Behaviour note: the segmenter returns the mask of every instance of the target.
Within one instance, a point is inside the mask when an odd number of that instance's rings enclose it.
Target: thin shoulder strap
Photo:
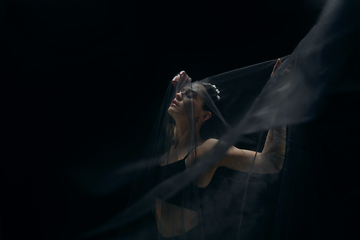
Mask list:
[[[196,147],[193,147],[187,154],[183,159],[184,161],[195,148],[196,150]]]

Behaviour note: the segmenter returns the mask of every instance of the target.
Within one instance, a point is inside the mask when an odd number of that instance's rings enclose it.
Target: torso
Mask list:
[[[180,233],[180,226],[184,226],[185,233],[191,230],[197,226],[199,222],[199,216],[197,211],[192,210],[166,202],[156,198],[156,205],[155,214],[159,232],[165,237],[178,236]],[[185,157],[188,155],[189,151],[188,147],[175,149],[174,147],[171,147],[170,151],[162,156],[160,165],[163,166],[181,161],[184,161],[186,168],[191,168],[191,157]],[[220,166],[226,167],[226,169],[233,169],[233,170],[246,172],[246,169],[238,169],[230,164],[225,164],[221,165],[217,164],[199,177],[194,183],[197,187],[202,188],[207,191],[207,187],[213,188],[216,184],[213,186],[209,186],[210,182],[213,185],[212,180],[217,170]],[[217,140],[213,139],[214,140],[207,141],[203,144],[198,146],[196,153],[197,153],[197,157],[205,155],[214,145]],[[250,154],[251,160],[253,159],[253,155]],[[181,221],[184,221],[183,225],[181,225]]]
[[[162,156],[160,161],[160,165],[163,166],[183,160],[188,153],[188,149],[186,148],[181,148],[175,149],[175,148],[173,145],[170,149],[170,151],[166,153]]]
[[[199,217],[196,211],[181,207],[161,200],[155,197],[156,204],[155,213],[157,225],[159,231],[163,237],[169,237],[178,236],[180,233],[181,220],[183,219],[185,233],[191,230],[197,226],[199,222]],[[188,147],[178,148],[172,146],[169,152],[165,153],[162,157],[160,161],[160,166],[163,166],[181,161],[185,161],[185,165],[189,167],[189,162],[187,158],[184,158],[188,155],[189,151]],[[183,213],[183,218],[181,217]]]
[[[190,158],[185,158],[189,153],[189,149],[188,147],[176,148],[172,145],[169,152],[165,153],[162,157],[160,161],[160,166],[163,166],[174,163],[178,161],[185,161],[185,165],[188,169],[189,168],[191,167],[192,163]],[[211,168],[200,176],[198,178],[194,184],[198,186],[200,188],[204,188],[208,186],[212,179],[216,171],[219,166],[215,164],[215,166]],[[201,155],[207,154],[206,153],[206,152],[201,153]],[[201,143],[197,148],[201,146],[201,145],[205,143]],[[199,152],[196,153],[199,155]],[[205,144],[207,143],[206,141]]]

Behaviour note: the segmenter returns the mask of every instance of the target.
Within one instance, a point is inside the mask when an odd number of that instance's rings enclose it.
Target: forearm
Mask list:
[[[269,130],[265,143],[264,148],[262,152],[259,157],[261,158],[262,165],[269,168],[273,167],[278,170],[281,170],[283,163],[285,155],[286,141],[286,128],[285,126],[283,127]]]
[[[285,153],[286,139],[286,126],[283,126],[283,127],[271,129],[269,130],[262,153],[266,154],[269,153],[273,153],[275,152],[284,154]]]

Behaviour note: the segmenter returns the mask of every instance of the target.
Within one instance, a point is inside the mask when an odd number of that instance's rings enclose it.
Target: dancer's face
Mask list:
[[[203,110],[204,100],[197,94],[201,91],[206,91],[202,85],[198,84],[193,84],[191,89],[189,85],[184,87],[175,95],[174,99],[168,109],[168,113],[177,121],[188,121],[188,113],[191,114],[192,104],[194,109],[195,119],[196,122],[203,122],[211,117],[211,112]]]

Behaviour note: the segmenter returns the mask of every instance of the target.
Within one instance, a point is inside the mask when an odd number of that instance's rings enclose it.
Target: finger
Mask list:
[[[279,67],[281,63],[281,59],[279,58],[277,61],[277,69]]]
[[[177,76],[176,76],[172,79],[172,83],[174,87],[175,87],[178,80]]]
[[[273,68],[273,70],[271,74],[271,78],[276,70],[277,70],[281,63],[281,59],[279,58],[278,58]]]
[[[179,73],[172,79],[172,83],[174,87],[175,87],[177,83],[180,79],[182,74],[182,72],[185,72],[183,71]]]
[[[181,71],[180,74],[180,78],[184,78],[186,81],[189,77],[185,71]]]
[[[279,67],[281,63],[281,59],[279,57],[278,59],[275,66],[276,66],[275,70]]]
[[[185,78],[186,80],[187,76],[187,73],[186,75],[185,71],[181,71],[179,74],[179,78],[182,79],[180,78]]]

